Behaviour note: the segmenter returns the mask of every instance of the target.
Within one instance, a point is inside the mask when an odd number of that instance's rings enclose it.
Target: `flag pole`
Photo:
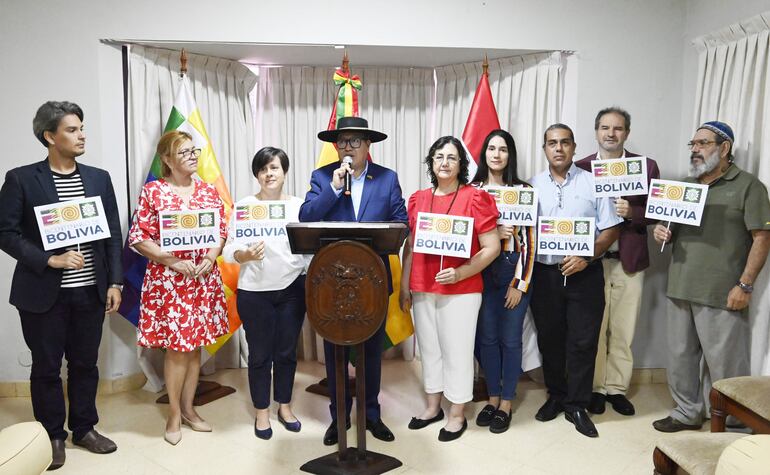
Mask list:
[[[343,57],[341,68],[343,72],[348,73],[349,71],[349,58],[347,52],[348,51],[345,51]]]
[[[484,76],[488,76],[488,70],[489,66],[487,54],[485,52],[484,59],[482,65],[482,73]]]
[[[180,77],[184,77],[186,75],[188,70],[187,65],[188,60],[187,56],[186,51],[184,48],[181,50],[180,57]]]

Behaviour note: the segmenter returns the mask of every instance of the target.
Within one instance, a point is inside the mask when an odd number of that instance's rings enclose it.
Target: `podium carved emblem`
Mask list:
[[[306,299],[309,319],[321,336],[334,343],[349,345],[368,339],[380,326],[387,310],[388,287],[386,282],[387,276],[382,260],[367,246],[351,241],[342,241],[322,248],[312,261],[308,274],[308,284],[306,288]]]

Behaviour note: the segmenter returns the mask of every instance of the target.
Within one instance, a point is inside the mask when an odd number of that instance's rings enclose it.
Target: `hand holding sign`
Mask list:
[[[616,212],[617,215],[625,219],[631,219],[631,210],[630,206],[629,201],[622,198],[616,198],[615,202]]]
[[[71,250],[63,254],[50,256],[48,260],[48,265],[53,268],[58,269],[79,270],[83,268],[84,264],[84,257],[81,253]]]
[[[461,280],[459,271],[452,267],[443,269],[436,274],[435,279],[436,282],[444,285],[457,283]]]
[[[583,257],[573,256],[566,256],[563,260],[560,267],[562,274],[566,277],[577,273],[583,270],[587,267],[588,263]]]
[[[499,224],[497,227],[497,232],[500,240],[505,240],[510,239],[513,235],[513,230],[514,226],[508,225]]]
[[[236,259],[239,263],[243,263],[251,261],[260,261],[264,258],[265,244],[264,240],[254,244],[249,245],[247,248],[248,249],[236,251],[237,254]]]

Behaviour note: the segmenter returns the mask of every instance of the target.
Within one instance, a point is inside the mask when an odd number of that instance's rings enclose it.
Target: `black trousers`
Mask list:
[[[306,309],[305,302],[305,275],[300,275],[285,289],[273,291],[251,291],[237,289],[237,303],[238,311],[245,332],[249,350],[248,361],[248,370],[250,393],[254,407],[258,409],[267,409],[270,405],[271,371],[272,376],[274,400],[279,403],[287,404],[291,402],[293,385],[297,363],[297,343],[304,319]]]
[[[378,400],[381,381],[381,363],[385,334],[385,320],[382,325],[369,339],[364,342],[365,364],[365,392],[366,418],[373,421],[380,420],[380,406]],[[336,378],[334,345],[328,341],[324,339],[324,351],[326,371],[330,398],[330,412],[332,420],[336,420],[337,416],[336,409]],[[352,407],[352,396],[348,390],[348,386],[346,383],[345,388],[346,413],[349,420]],[[344,348],[345,362],[349,361],[351,346]],[[344,372],[346,382],[348,378],[348,365],[345,363]],[[357,404],[362,403],[357,400]]]
[[[543,358],[543,372],[549,396],[563,403],[566,410],[585,409],[590,401],[598,341],[605,303],[603,269],[600,261],[594,261],[582,271],[567,277],[565,287],[564,277],[558,267],[535,263],[531,287],[533,292],[530,306],[538,333],[538,345]]]
[[[97,361],[106,306],[99,300],[96,285],[82,287],[60,289],[58,297],[52,308],[43,313],[33,313],[19,310],[24,339],[32,354],[32,363],[30,379],[33,410],[35,418],[44,426],[51,439],[65,440],[69,435],[64,429],[66,411],[60,374],[63,356],[67,359],[67,382],[69,406],[68,426],[73,433],[73,440],[79,440],[98,423],[98,417],[95,402],[99,377]]]

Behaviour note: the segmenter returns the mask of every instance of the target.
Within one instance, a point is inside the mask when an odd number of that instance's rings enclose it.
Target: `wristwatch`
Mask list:
[[[110,284],[109,288],[113,288],[119,290],[121,293],[122,291],[124,286],[122,285],[124,284]]]
[[[753,289],[753,285],[744,283],[739,280],[736,285],[744,292],[749,294],[753,292],[754,288]]]

